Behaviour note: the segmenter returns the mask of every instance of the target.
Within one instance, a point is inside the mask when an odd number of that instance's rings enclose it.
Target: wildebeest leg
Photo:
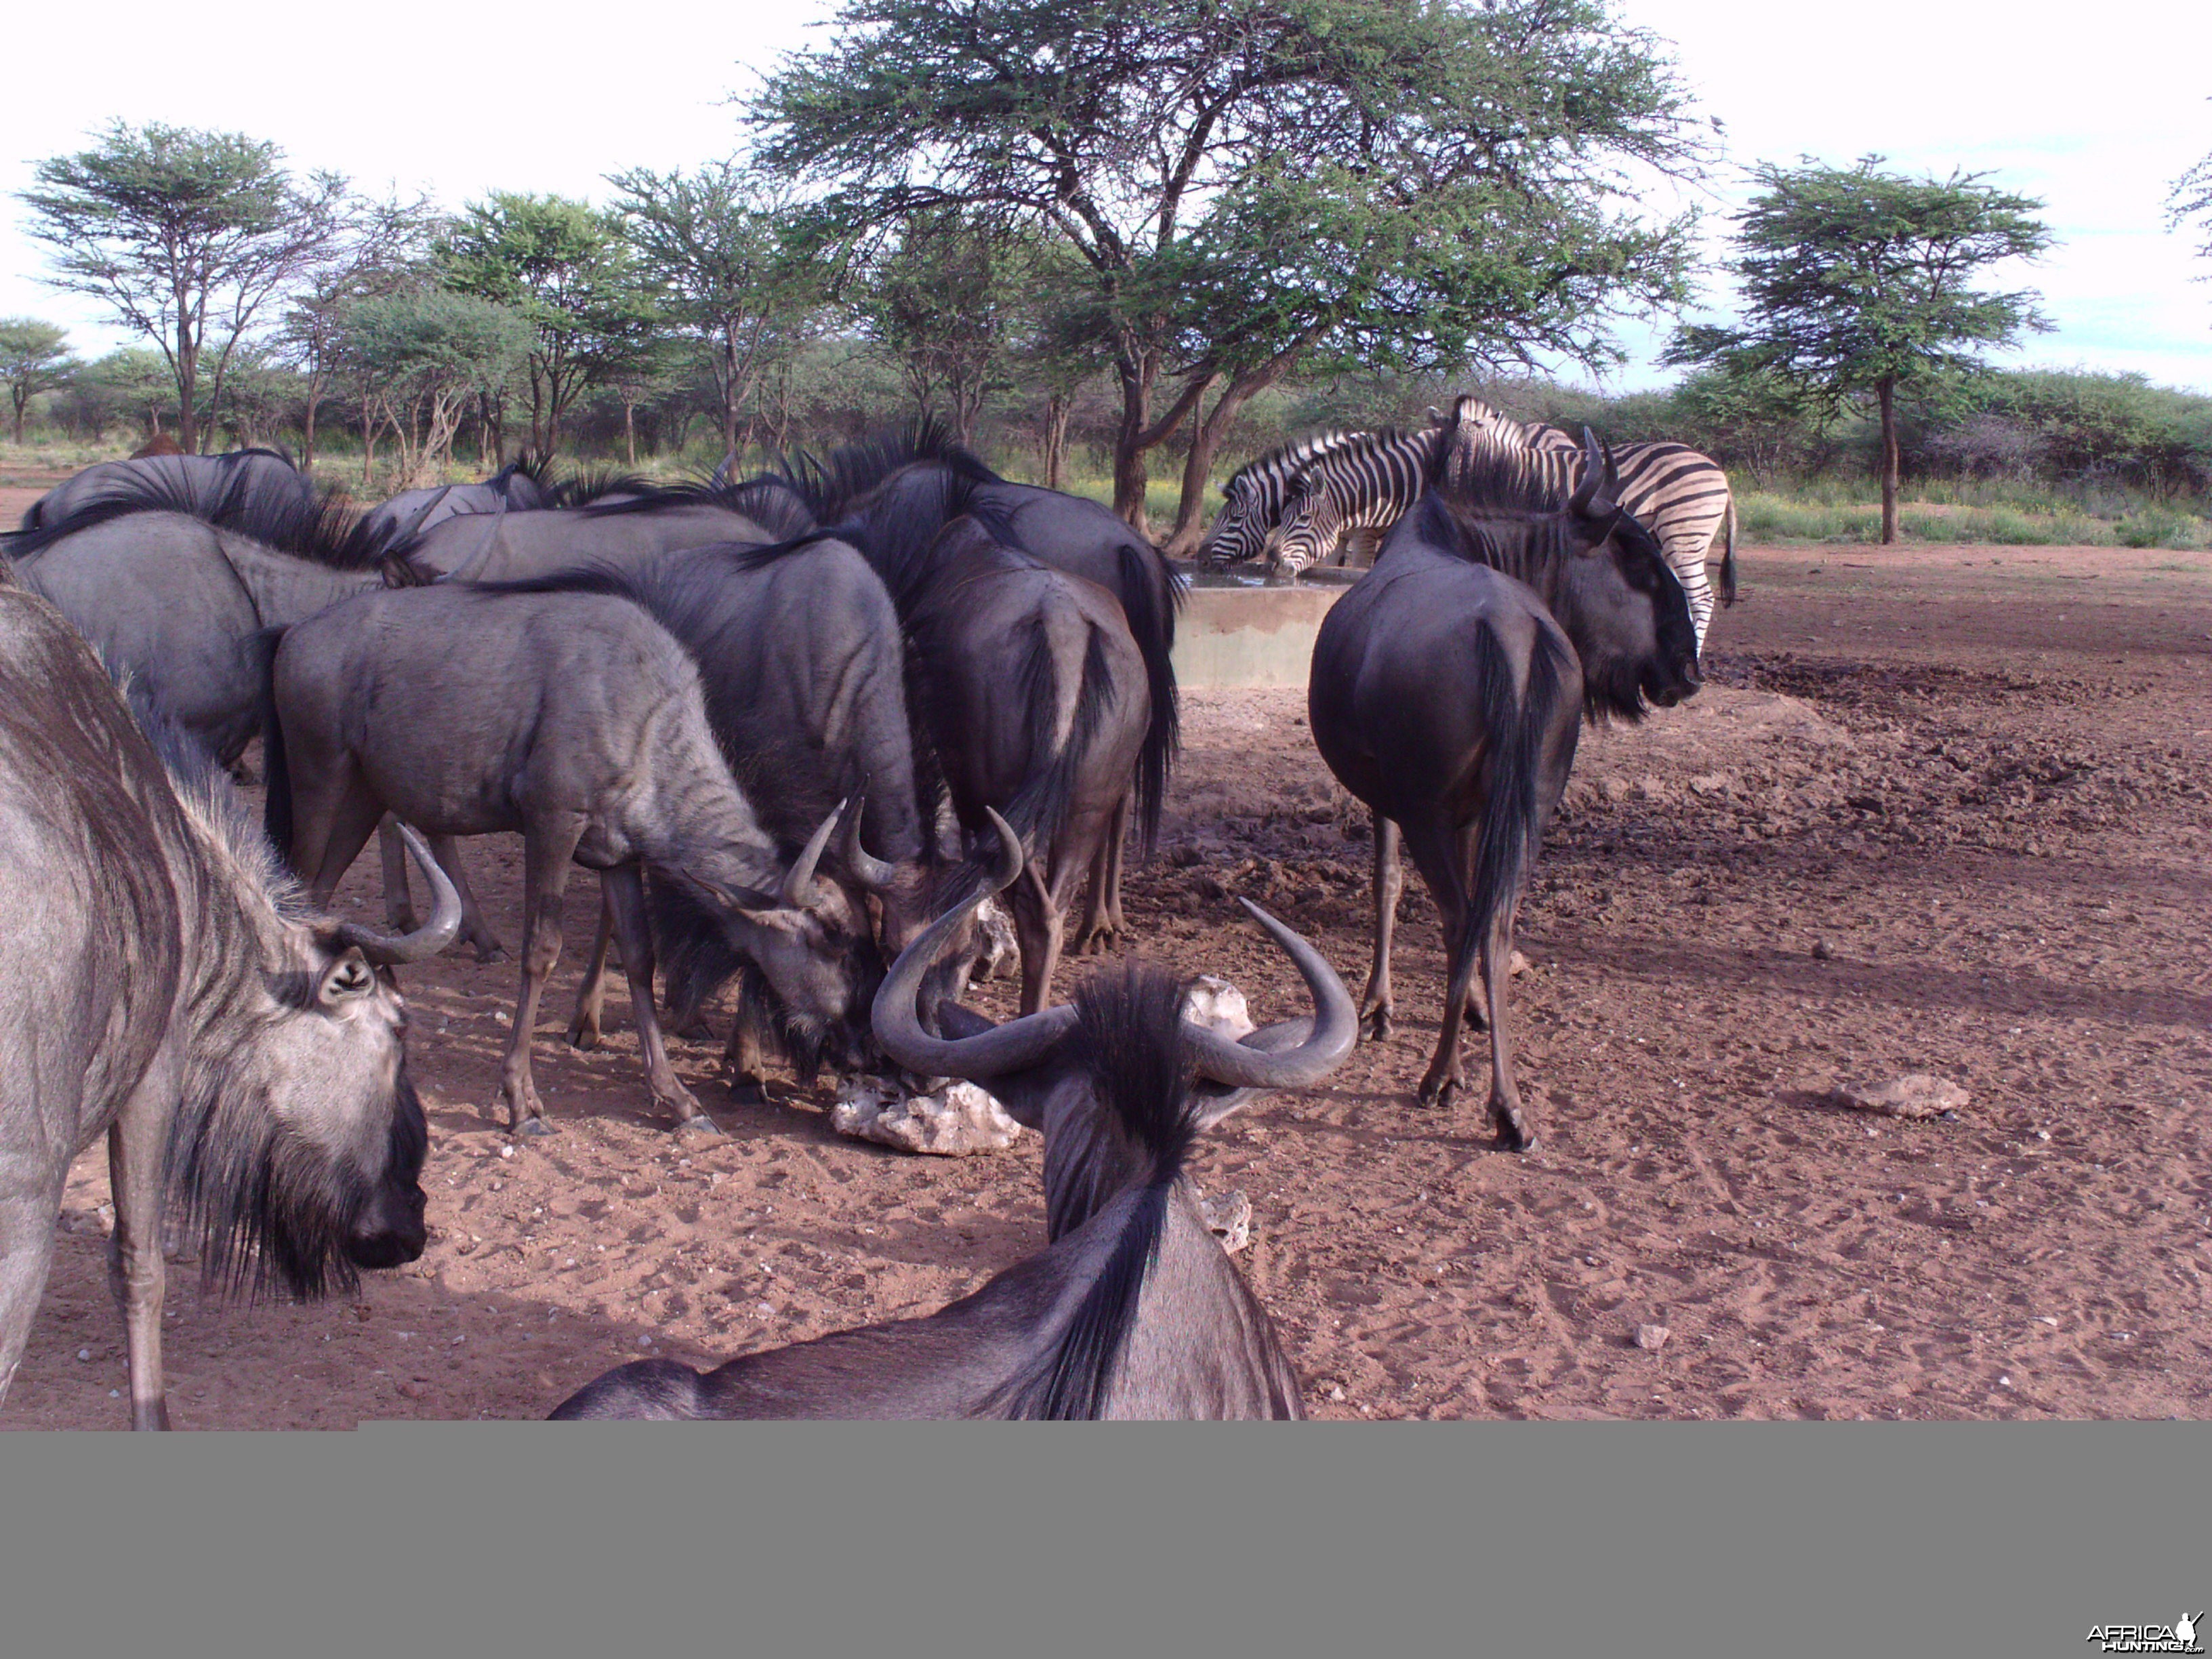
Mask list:
[[[572,1046],[587,1051],[597,1048],[602,1037],[601,1018],[609,946],[616,925],[612,897],[607,889],[607,875],[601,874],[601,902],[594,939],[568,1031],[568,1040]]]
[[[525,915],[520,994],[508,1050],[502,1066],[501,1094],[508,1107],[510,1131],[517,1134],[552,1133],[532,1075],[530,1048],[543,988],[560,956],[562,901],[573,855],[586,826],[580,817],[533,820],[526,827]]]
[[[1488,1110],[1500,1144],[1517,1152],[1526,1152],[1533,1145],[1535,1138],[1526,1124],[1514,1077],[1505,1018],[1516,904],[1510,898],[1490,920],[1482,939],[1481,964],[1488,1007],[1492,1071]]]
[[[471,886],[454,836],[448,835],[428,837],[434,859],[454,884],[462,905],[460,936],[474,948],[478,963],[489,964],[506,958],[505,947],[484,918]]]
[[[723,1059],[726,1079],[733,1091],[741,1087],[759,1088],[766,1082],[766,1059],[750,997],[741,996],[734,1011]]]
[[[623,961],[631,991],[634,1015],[650,1090],[656,1103],[674,1111],[679,1127],[717,1133],[716,1126],[704,1115],[696,1097],[676,1077],[668,1060],[654,1009],[653,987],[653,958],[640,866],[632,863],[601,872],[602,913],[611,912],[614,927],[620,938]]]
[[[1389,1036],[1395,1006],[1390,979],[1390,960],[1397,908],[1404,884],[1398,824],[1378,812],[1373,812],[1373,890],[1376,914],[1370,977],[1362,1003],[1361,1016],[1372,1039],[1380,1041]]]
[[[164,1045],[108,1130],[110,1182],[116,1218],[109,1249],[110,1285],[125,1325],[133,1430],[166,1430],[169,1425],[165,1395],[161,1325],[165,1291],[165,1265],[161,1247],[165,1194],[164,1162],[167,1127],[177,1110],[181,1084],[180,1059],[171,1042]]]
[[[1116,940],[1126,935],[1127,926],[1121,906],[1121,884],[1127,842],[1133,798],[1133,791],[1117,803],[1102,850],[1106,866],[1104,896],[1106,926]]]
[[[349,787],[342,786],[330,799],[314,803],[317,810],[300,815],[295,842],[295,866],[308,884],[313,902],[319,908],[328,909],[331,894],[384,816],[380,803],[354,780]]]
[[[58,1216],[67,1176],[67,1160],[58,1160],[51,1178],[15,1186],[11,1170],[9,1184],[0,1190],[0,1405],[3,1403],[25,1347],[49,1275]],[[23,1106],[10,1087],[29,1087],[28,1079],[20,1075],[0,1079],[0,1121],[37,1123],[35,1103]]]
[[[414,932],[417,923],[412,906],[406,854],[392,816],[387,813],[380,821],[377,830],[379,842],[387,927],[398,933]]]
[[[1441,914],[1449,975],[1444,998],[1437,1046],[1417,1092],[1424,1105],[1445,1105],[1464,1081],[1458,1041],[1476,963],[1468,897],[1468,872],[1460,855],[1463,838],[1447,825],[1427,820],[1401,824],[1407,849],[1423,872]]]
[[[1065,921],[1039,863],[1034,860],[1025,866],[1023,877],[1007,890],[1022,958],[1022,987],[1018,1011],[1024,1015],[1038,1012],[1043,1006],[1064,942]]]

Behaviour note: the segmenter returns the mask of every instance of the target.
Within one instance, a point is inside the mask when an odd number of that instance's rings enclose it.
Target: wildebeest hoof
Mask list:
[[[1496,1130],[1498,1145],[1503,1149],[1519,1153],[1528,1152],[1535,1145],[1535,1138],[1518,1112],[1492,1110],[1492,1120]]]
[[[1432,1076],[1424,1079],[1418,1094],[1419,1102],[1424,1106],[1449,1107],[1454,1094],[1462,1086],[1460,1078],[1448,1076],[1439,1079]]]
[[[475,948],[475,958],[477,963],[485,965],[495,964],[510,960],[510,954],[500,941],[495,939],[477,944]]]
[[[587,1052],[596,1049],[600,1044],[602,1035],[600,1028],[597,1023],[572,1020],[566,1038],[569,1045],[580,1050]]]
[[[549,1120],[540,1115],[532,1115],[525,1118],[512,1132],[514,1139],[544,1137],[554,1135],[557,1131]]]
[[[682,1039],[689,1041],[712,1041],[714,1034],[710,1023],[702,1016],[698,1016],[687,1022],[674,1028],[674,1035]]]
[[[1392,1032],[1391,1013],[1389,1009],[1379,1006],[1363,1013],[1361,1019],[1363,1034],[1368,1040],[1379,1042],[1387,1039]]]
[[[724,1133],[710,1116],[702,1111],[690,1117],[680,1119],[675,1126],[674,1132],[680,1136],[691,1136],[702,1139],[720,1138]]]

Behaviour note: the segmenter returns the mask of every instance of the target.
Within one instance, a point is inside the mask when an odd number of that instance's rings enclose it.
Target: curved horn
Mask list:
[[[492,521],[481,547],[447,575],[447,580],[454,583],[477,580],[477,573],[489,563],[493,552],[498,544],[509,502],[503,493],[499,506],[491,516]]]
[[[1586,425],[1583,430],[1582,477],[1568,502],[1569,510],[1579,517],[1593,516],[1593,503],[1605,483],[1609,467],[1594,432]]]
[[[787,873],[781,886],[781,897],[787,908],[803,909],[814,896],[814,875],[822,854],[844,812],[847,803],[842,800],[816,830]]]
[[[871,1018],[878,1045],[894,1062],[925,1077],[951,1076],[981,1080],[1028,1068],[1041,1060],[1076,1024],[1073,1006],[1062,1005],[1007,1022],[968,1038],[948,1040],[932,1036],[921,1027],[916,1003],[921,981],[943,948],[988,895],[1008,886],[1020,874],[1026,857],[1018,836],[995,811],[986,810],[1000,842],[1001,856],[997,868],[969,897],[939,918],[898,957],[874,1000]]]
[[[846,820],[846,830],[841,850],[842,860],[856,879],[871,890],[883,891],[893,885],[897,866],[866,853],[861,841],[860,828],[865,809],[865,795],[854,798]]]
[[[390,538],[390,545],[396,547],[411,539],[419,531],[423,521],[451,490],[453,486],[447,485],[435,491],[410,517],[404,527],[399,528]]]
[[[435,860],[423,838],[411,825],[395,820],[398,834],[431,889],[434,909],[428,923],[404,935],[390,934],[356,923],[341,924],[337,931],[341,943],[359,948],[370,961],[380,965],[398,965],[433,957],[451,944],[459,933],[462,917],[461,900],[453,883]]]
[[[1186,1020],[1182,1033],[1200,1074],[1212,1081],[1237,1088],[1276,1089],[1310,1086],[1328,1075],[1352,1052],[1358,1032],[1358,1011],[1340,976],[1313,945],[1249,899],[1238,900],[1291,958],[1307,984],[1316,1007],[1312,1033],[1303,1044],[1285,1053],[1273,1054],[1254,1049]]]

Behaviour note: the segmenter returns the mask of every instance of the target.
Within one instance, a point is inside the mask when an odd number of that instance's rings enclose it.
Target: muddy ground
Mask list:
[[[1526,908],[1512,1013],[1540,1149],[1519,1158],[1492,1147],[1479,1091],[1438,1111],[1411,1098],[1433,1038],[1443,963],[1433,907],[1410,879],[1398,950],[1399,1033],[1359,1051],[1326,1089],[1261,1102],[1200,1148],[1199,1182],[1250,1195],[1255,1225],[1243,1267],[1279,1323],[1318,1417],[2199,1417],[2212,1408],[2212,1218],[2204,1157],[2211,1081],[2212,556],[2117,550],[1815,548],[1749,553],[1744,604],[1716,620],[1705,695],[1638,728],[1590,732]],[[577,1054],[560,1042],[596,895],[579,872],[568,904],[570,945],[540,1027],[538,1078],[562,1133],[512,1155],[490,1109],[516,971],[455,956],[409,976],[415,1063],[431,1120],[429,1252],[345,1301],[248,1307],[216,1299],[180,1264],[167,1321],[170,1401],[183,1427],[344,1427],[366,1419],[538,1416],[601,1369],[646,1352],[698,1362],[940,1305],[1042,1243],[1038,1143],[966,1161],[915,1158],[833,1135],[825,1087],[739,1101],[715,1078],[716,1045],[676,1042],[676,1063],[728,1134],[681,1142],[649,1113],[624,1011],[603,1052]],[[1316,758],[1297,694],[1198,692],[1165,848],[1131,880],[1130,915],[1146,955],[1238,982],[1262,1019],[1298,1011],[1295,977],[1233,915],[1228,894],[1252,894],[1316,938],[1358,990],[1369,956],[1366,829]],[[52,1286],[0,1424],[109,1427],[125,1420],[121,1333],[101,1278],[105,1161],[94,1152],[74,1173]],[[1954,1121],[1898,1121],[1836,1109],[1832,1089],[1934,1072],[1971,1092]],[[495,920],[515,939],[519,842],[471,844]],[[345,904],[373,899],[373,856],[348,878]],[[1656,1352],[1632,1343],[1644,1323],[1672,1331]]]

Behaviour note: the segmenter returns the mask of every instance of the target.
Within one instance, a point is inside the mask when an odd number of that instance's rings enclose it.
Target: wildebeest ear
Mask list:
[[[318,990],[319,1000],[325,1006],[333,1006],[368,995],[375,990],[379,977],[359,947],[348,947],[325,972]]]
[[[1231,1088],[1201,1079],[1194,1090],[1193,1126],[1200,1132],[1206,1132],[1268,1091],[1256,1088]],[[1257,1028],[1237,1040],[1242,1046],[1271,1053],[1284,1053],[1296,1048],[1311,1037],[1314,1022],[1310,1015]]]

